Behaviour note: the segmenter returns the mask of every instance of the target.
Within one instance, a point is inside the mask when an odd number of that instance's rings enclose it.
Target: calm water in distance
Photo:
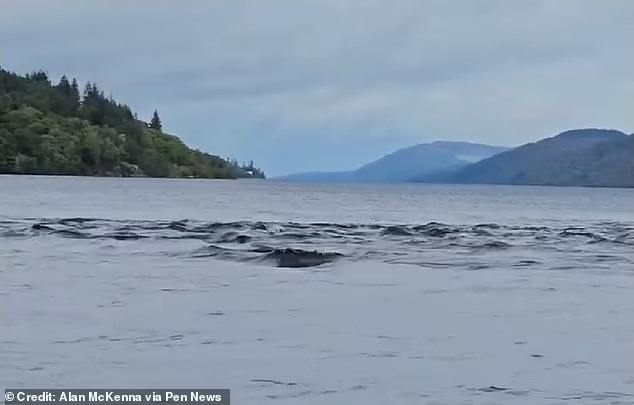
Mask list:
[[[233,404],[555,404],[566,403],[631,404],[634,399],[634,302],[633,298],[634,234],[634,190],[499,186],[300,184],[268,181],[233,181],[15,176],[0,176],[0,374],[2,387],[103,388],[231,388]],[[313,250],[330,254],[321,266],[297,268],[278,267],[290,247],[295,258]]]

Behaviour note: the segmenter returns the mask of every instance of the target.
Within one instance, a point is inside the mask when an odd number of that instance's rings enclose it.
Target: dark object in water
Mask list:
[[[273,258],[277,259],[277,267],[292,268],[311,267],[318,266],[325,263],[331,262],[344,255],[336,252],[329,252],[307,251],[299,249],[285,248],[287,249],[276,249],[267,254],[265,258]]]
[[[498,387],[493,385],[485,388],[480,388],[479,391],[484,392],[490,392],[505,391],[509,389],[507,388]]]
[[[221,235],[217,240],[217,242],[222,243],[237,243],[242,244],[246,243],[252,239],[250,235],[240,234],[234,231],[230,231]]]
[[[42,223],[37,223],[32,225],[32,229],[35,230],[39,230],[54,231],[55,229],[49,226]]]
[[[293,386],[298,384],[294,382],[290,382],[288,383],[270,379],[252,379],[251,382],[268,383],[278,385]]]
[[[412,232],[404,226],[389,226],[382,230],[382,235],[389,236],[411,236]]]

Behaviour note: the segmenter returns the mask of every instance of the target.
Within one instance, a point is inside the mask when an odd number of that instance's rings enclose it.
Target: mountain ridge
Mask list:
[[[473,184],[547,185],[558,186],[615,187],[625,187],[629,188],[634,186],[634,136],[614,129],[583,128],[565,131],[553,136],[534,142],[527,143],[467,166],[449,172],[420,176],[414,180],[418,182]]]
[[[319,172],[306,172],[277,177],[274,180],[291,181],[328,182],[409,182],[416,174],[432,172],[456,166],[470,164],[471,160],[463,160],[458,156],[468,156],[473,157],[477,160],[485,158],[508,149],[504,147],[459,141],[435,141],[398,149],[376,160],[349,171]]]

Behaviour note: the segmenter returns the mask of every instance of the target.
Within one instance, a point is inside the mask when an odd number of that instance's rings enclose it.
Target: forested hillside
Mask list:
[[[177,137],[163,132],[159,115],[156,111],[149,122],[140,121],[129,107],[105,96],[103,91],[95,84],[89,82],[81,89],[76,80],[63,76],[56,85],[52,83],[46,72],[40,71],[23,76],[0,69],[0,173],[74,175],[227,178],[254,177],[264,178],[264,173],[253,166],[253,162],[240,165],[234,160],[230,160],[189,148]]]
[[[566,131],[556,136],[515,148],[440,177],[439,181],[458,183],[493,184],[555,185],[560,186],[623,187],[634,187],[634,136],[615,130],[589,128]]]

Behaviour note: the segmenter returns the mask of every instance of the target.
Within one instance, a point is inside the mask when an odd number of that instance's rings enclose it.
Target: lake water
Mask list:
[[[233,404],[555,404],[566,403],[631,404],[634,399],[634,235],[634,190],[487,186],[406,185],[306,185],[265,181],[233,181],[2,176],[0,180],[0,340],[0,387],[81,388],[231,388]]]

